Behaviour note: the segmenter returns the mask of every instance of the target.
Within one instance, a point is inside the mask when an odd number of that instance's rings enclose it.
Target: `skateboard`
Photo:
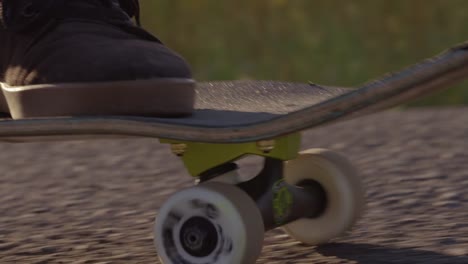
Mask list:
[[[453,83],[468,78],[468,42],[450,49],[439,55],[415,65],[354,88],[344,88],[323,86],[311,83],[292,83],[269,81],[231,81],[200,83],[196,85],[196,101],[194,115],[177,118],[160,118],[137,116],[88,116],[70,117],[64,116],[18,119],[5,118],[0,120],[0,140],[10,142],[21,142],[51,140],[91,139],[101,137],[151,137],[171,146],[171,151],[182,159],[188,172],[196,179],[196,185],[177,192],[169,198],[158,212],[154,227],[155,244],[160,260],[164,263],[254,263],[261,253],[265,231],[281,227],[292,237],[305,244],[318,245],[345,234],[349,231],[362,214],[365,206],[364,191],[358,172],[347,158],[331,150],[319,149],[300,151],[301,131],[336,122],[362,116],[386,109],[444,88]],[[249,155],[264,157],[264,165],[261,171],[247,180],[237,174],[237,161]]]

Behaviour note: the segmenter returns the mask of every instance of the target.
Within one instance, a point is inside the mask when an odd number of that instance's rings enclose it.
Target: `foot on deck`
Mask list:
[[[68,1],[38,0],[2,0],[0,6],[0,80],[2,84],[0,96],[0,111],[7,112],[14,118],[73,115],[133,115],[176,116],[189,114],[193,111],[194,87],[190,67],[183,58],[165,46],[155,37],[141,28],[133,24],[131,18],[138,15],[138,1],[123,0],[93,1],[78,0]]]

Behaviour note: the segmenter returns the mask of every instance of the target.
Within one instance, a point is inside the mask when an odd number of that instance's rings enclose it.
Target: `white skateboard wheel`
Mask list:
[[[352,165],[347,158],[333,151],[321,149],[312,149],[300,153],[297,159],[287,162],[285,168],[285,181],[293,185],[298,185],[307,184],[307,181],[313,181],[320,184],[324,190],[326,195],[326,203],[324,211],[318,216],[313,218],[302,218],[286,225],[283,228],[291,237],[303,243],[311,245],[317,245],[329,242],[332,239],[340,236],[348,232],[362,214],[365,204],[364,189],[357,170]]]
[[[254,201],[243,191],[235,186],[223,183],[209,182],[178,192],[168,199],[160,210],[156,219],[154,231],[156,248],[161,262],[165,264],[188,263],[196,264],[255,263],[262,250],[264,235],[264,228],[262,216]]]

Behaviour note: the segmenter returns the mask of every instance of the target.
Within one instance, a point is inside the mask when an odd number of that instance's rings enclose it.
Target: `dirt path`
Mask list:
[[[152,225],[156,211],[168,195],[181,187],[190,186],[191,180],[185,173],[179,160],[168,153],[167,147],[148,139],[114,141],[108,140],[76,142],[13,144],[0,143],[0,263],[158,263],[152,240]],[[388,112],[307,132],[303,148],[326,147],[346,153],[361,170],[368,193],[368,211],[349,237],[339,239],[333,244],[316,248],[299,245],[278,229],[268,233],[260,263],[468,263],[468,109],[414,110],[406,112]],[[254,164],[245,163],[247,171]]]

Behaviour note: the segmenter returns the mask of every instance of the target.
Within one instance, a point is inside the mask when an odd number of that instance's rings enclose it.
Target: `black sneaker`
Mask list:
[[[57,115],[131,115],[176,116],[189,114],[193,111],[194,91],[194,83],[189,65],[183,58],[162,44],[157,38],[133,23],[132,17],[139,19],[139,5],[137,0],[0,0],[2,19],[0,27],[0,77],[5,101],[0,110],[10,112],[14,118]]]

